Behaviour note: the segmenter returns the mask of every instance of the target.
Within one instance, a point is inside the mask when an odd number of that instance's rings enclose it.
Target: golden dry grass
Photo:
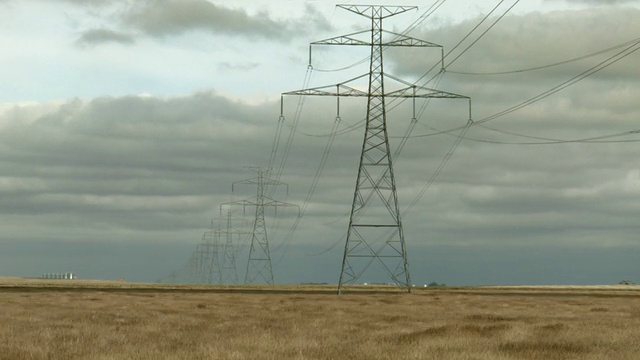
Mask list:
[[[90,283],[88,288],[78,281],[71,287],[58,283],[17,281],[0,284],[0,358],[5,359],[546,359],[637,359],[640,351],[640,291],[636,287],[621,289],[566,289],[505,288],[420,290],[412,294],[384,293],[359,293],[336,297],[330,288],[286,288],[281,292],[257,291],[253,288],[251,293],[227,292],[209,287],[184,287],[105,283]]]

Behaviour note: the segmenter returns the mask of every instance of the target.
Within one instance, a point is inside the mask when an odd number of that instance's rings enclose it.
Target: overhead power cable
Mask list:
[[[640,49],[640,40],[625,43],[626,47],[622,50],[604,60],[579,74],[566,81],[527,100],[504,110],[474,122],[475,126],[485,123],[514,112],[539,101],[583,80],[612,65],[632,54]],[[435,132],[427,134],[412,135],[411,138],[419,138],[435,136],[451,133],[462,129],[462,126],[444,130],[439,130]],[[545,139],[551,141],[565,141],[557,139]],[[581,142],[581,140],[573,140],[570,142]],[[619,48],[617,45],[615,48]]]
[[[498,118],[516,111],[522,108],[530,105],[548,97],[570,86],[575,84],[600,71],[614,64],[630,55],[640,49],[637,42],[627,47],[623,50],[610,57],[591,68],[554,87],[528,100],[504,110],[500,112],[477,121],[479,124],[494,120]]]
[[[284,122],[284,116],[280,115],[277,126],[273,144],[272,143],[272,148],[270,157],[267,169],[270,171],[272,170],[274,164],[273,164],[277,155],[280,142],[281,135]]]
[[[314,194],[327,162],[336,135],[330,137],[326,145],[321,158],[320,164],[313,178],[312,183],[298,215],[293,225],[284,239],[273,251],[278,251],[283,248],[285,250],[291,241],[294,233],[297,229],[311,201],[312,196]],[[338,114],[334,123],[331,133],[336,134],[341,119]],[[285,251],[283,252],[280,258],[276,263],[277,265],[284,255]]]
[[[640,142],[640,139],[618,140],[605,140],[620,137],[640,134],[640,129],[636,129],[627,131],[591,137],[565,140],[567,139],[559,139],[526,135],[513,132],[496,129],[485,126],[482,124],[474,123],[473,125],[478,127],[497,132],[510,135],[527,138],[541,140],[536,142],[532,141],[528,142],[512,142],[495,140],[481,139],[464,136],[464,140],[494,144],[517,145],[549,145],[573,143],[623,143]],[[439,130],[432,127],[428,127],[432,130],[437,131],[435,133],[414,136],[414,137],[421,136],[426,137],[430,136],[447,135],[454,137],[458,137],[459,136],[452,133],[462,128],[457,128],[445,130]]]
[[[621,143],[640,142],[640,139],[616,140],[605,140],[618,137],[636,135],[640,134],[640,129],[638,129],[622,132],[591,137],[578,139],[569,140],[553,139],[540,137],[528,136],[485,127],[480,124],[481,127],[491,130],[507,134],[535,139],[543,139],[546,141],[528,142],[511,142],[464,137],[467,140],[486,143],[513,145],[552,145],[574,143]]]
[[[499,22],[521,1],[517,0],[501,15],[478,37],[449,63],[446,67],[450,66],[469,50],[473,46],[482,38]],[[502,4],[504,0],[502,0],[496,7],[496,8]],[[475,31],[475,29],[471,31]]]
[[[318,253],[306,254],[308,256],[320,256],[325,254],[331,251],[339,244],[341,244],[345,242],[346,240],[346,234],[345,236],[338,238],[331,246],[324,250]]]
[[[485,15],[481,21],[477,24],[450,50],[444,55],[444,59],[448,58],[451,54],[469,38],[484,22],[488,20],[491,15],[503,4],[505,0],[500,0],[497,5],[493,7],[491,11]],[[501,20],[518,4],[520,0],[516,0],[503,14],[498,17],[496,21],[491,25],[475,40],[460,54],[453,60],[449,64],[449,66],[456,61],[483,37],[490,30]],[[429,75],[441,62],[437,62],[430,68],[415,82],[416,84]],[[425,84],[429,83],[433,80],[433,76],[432,78],[424,83]]]
[[[401,34],[404,35],[408,34],[416,28],[423,22],[439,9],[447,0],[439,0],[434,3],[427,9],[423,13],[423,14],[404,30]]]
[[[478,76],[503,75],[521,73],[541,70],[563,65],[583,60],[603,54],[629,45],[640,44],[640,38],[636,38],[636,39],[619,44],[615,46],[592,53],[566,60],[544,65],[528,68],[514,70],[494,72],[467,72],[446,70],[447,73],[454,74]]]
[[[423,187],[418,194],[413,200],[411,204],[403,211],[402,216],[406,216],[417,204],[431,186],[435,181],[446,165],[464,138],[467,132],[473,123],[471,120],[469,120],[459,135],[434,172],[427,182]]]
[[[449,56],[453,52],[477,30],[502,4],[506,0],[501,0],[490,12],[486,14],[484,18],[464,37],[445,55],[445,58]],[[479,38],[483,36],[489,30],[494,26],[491,26],[475,41],[470,45],[457,57],[450,64],[454,62],[458,58],[479,40]],[[511,8],[501,16],[498,20],[499,21]],[[513,4],[515,5],[517,3],[517,2]],[[497,21],[493,24],[497,23]]]
[[[296,132],[299,121],[305,101],[304,97],[301,97],[298,101],[294,115],[294,119],[290,128],[290,132],[286,142],[284,148],[277,170],[274,171],[274,179],[279,182],[287,162],[289,153],[291,149]],[[278,125],[280,129],[277,129],[276,134],[272,148],[269,163],[268,171],[273,171],[274,162],[276,158],[280,143],[282,129],[285,122],[285,119],[283,113],[283,101],[281,97],[281,112]],[[312,68],[308,66],[303,83],[303,87],[307,87],[312,78]],[[273,188],[268,191],[269,196],[272,196],[275,190]]]

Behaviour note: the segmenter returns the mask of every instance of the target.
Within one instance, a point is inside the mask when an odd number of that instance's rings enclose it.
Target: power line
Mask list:
[[[515,136],[537,139],[542,139],[546,141],[530,142],[511,142],[465,137],[465,140],[487,143],[510,145],[554,145],[574,143],[621,143],[640,142],[640,139],[618,140],[604,140],[618,137],[636,135],[640,134],[640,129],[592,137],[568,140],[555,139],[524,135],[485,127],[478,123],[478,126],[494,131]]]
[[[486,14],[484,18],[464,37],[445,55],[445,59],[447,57],[454,51],[476,31],[500,6],[505,0],[501,0],[490,12]],[[466,49],[455,59],[449,65],[455,61],[480,39],[479,38],[474,42]],[[490,27],[487,31],[491,29]],[[487,32],[485,31],[483,35]],[[501,19],[499,18],[498,22]]]
[[[514,70],[494,72],[466,72],[447,70],[446,73],[463,75],[482,76],[502,75],[522,73],[541,70],[563,65],[583,60],[603,54],[626,46],[640,43],[640,38],[636,38],[636,39],[619,44],[596,52],[565,60],[549,64],[528,68]]]
[[[528,100],[504,110],[500,112],[477,121],[477,123],[484,123],[498,118],[516,111],[546,98],[570,86],[575,84],[604,69],[614,64],[630,55],[640,49],[640,47],[637,47],[638,43],[635,43],[621,51],[601,62],[595,66],[552,88]]]
[[[625,58],[640,49],[640,41],[631,41],[624,44],[628,46],[621,51],[566,81],[531,98],[525,101],[499,112],[474,122],[474,125],[479,125],[496,119],[521,109],[535,103],[548,97],[591,76]],[[413,135],[410,138],[419,138],[428,137],[451,133],[465,128],[462,126],[427,134]],[[547,139],[550,141],[560,140],[558,139]]]
[[[517,0],[501,15],[475,40],[466,48],[451,61],[447,67],[452,65],[456,61],[463,55],[482,38],[483,38],[485,34],[489,31],[500,21],[521,1]],[[496,6],[492,12],[505,1],[503,0]],[[482,22],[487,18],[485,17]],[[471,31],[475,31],[475,28]]]
[[[467,132],[473,123],[471,120],[469,120],[458,136],[456,140],[444,157],[432,175],[409,206],[403,211],[402,215],[405,216],[413,209],[431,186],[435,181],[446,165],[464,138]]]
[[[280,163],[276,172],[275,180],[279,180],[281,177],[287,162],[289,153],[291,149],[304,104],[306,98],[301,97],[298,101],[291,130],[285,144]],[[311,81],[312,77],[312,68],[308,66],[303,84],[306,88]],[[281,105],[281,111],[280,118],[284,123],[284,117],[282,111],[282,102]],[[276,139],[279,143],[279,135],[277,135]],[[278,146],[276,142],[276,148]]]
[[[312,197],[317,187],[320,178],[326,165],[335,137],[335,136],[330,137],[326,145],[321,158],[320,164],[313,178],[312,183],[298,215],[294,224],[289,231],[283,242],[274,250],[278,250],[289,243],[293,236],[293,234],[297,229],[302,218],[305,214]],[[332,133],[335,134],[340,122],[340,118],[338,114],[335,121],[332,129]]]

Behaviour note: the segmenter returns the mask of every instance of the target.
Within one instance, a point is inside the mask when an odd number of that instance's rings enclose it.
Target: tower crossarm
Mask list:
[[[282,93],[282,95],[305,95],[328,96],[349,96],[364,97],[368,96],[368,92],[346,85],[357,80],[369,77],[370,73],[366,73],[338,84],[317,87],[305,89]]]
[[[332,96],[355,97],[367,97],[368,93],[364,91],[343,85],[332,85],[328,86],[306,89],[283,93],[283,95],[298,95],[305,96],[309,95],[318,96]],[[337,87],[347,91],[343,91],[331,90]]]
[[[371,45],[370,41],[365,41],[352,37],[356,35],[370,33],[370,30],[367,29],[362,31],[330,38],[310,43],[313,45],[360,45],[369,46]]]
[[[368,18],[372,18],[383,19],[399,14],[409,11],[417,9],[417,6],[383,6],[361,5],[352,5],[344,4],[342,5],[336,5],[336,7],[341,8],[346,10]]]
[[[468,96],[461,95],[420,86],[412,85],[400,89],[385,93],[379,96],[394,98],[439,98],[462,99],[469,99]],[[367,97],[371,95],[366,92],[341,84],[336,85],[332,85],[313,88],[294,91],[284,93],[281,95],[322,96],[345,97]]]
[[[442,47],[441,45],[415,38],[402,34],[384,30],[381,33],[393,35],[393,39],[389,41],[383,41],[382,44],[374,44],[377,45],[381,45],[387,47],[393,47],[397,46],[408,47]],[[373,45],[370,40],[366,41],[353,37],[362,34],[370,34],[372,30],[365,30],[345,35],[338,36],[314,42],[309,45],[344,45],[355,46],[359,45],[364,46],[369,46]]]
[[[272,179],[264,178],[264,177],[261,179],[257,177],[253,178],[239,181],[232,183],[232,193],[235,189],[235,185],[255,185],[259,184],[273,186],[277,186],[282,185],[287,186],[287,190],[289,186],[285,183]]]
[[[295,204],[284,202],[273,199],[266,196],[262,196],[262,197],[258,199],[254,198],[231,202],[224,203],[220,205],[221,211],[223,206],[242,206],[243,208],[250,207],[273,207],[277,209],[279,207],[295,207],[300,211],[299,206]]]
[[[290,207],[295,207],[299,208],[299,206],[295,204],[280,201],[269,198],[264,196],[261,202],[254,199],[248,199],[234,202],[230,202],[221,204],[221,206],[270,206],[279,207],[283,206]]]
[[[412,86],[386,93],[382,96],[394,98],[437,98],[460,99],[471,99],[467,96],[461,95],[453,93],[417,86]]]
[[[442,48],[442,45],[437,44],[433,43],[423,40],[411,37],[393,32],[382,30],[383,33],[394,35],[394,39],[389,42],[383,42],[382,45],[388,47],[392,46],[413,47],[438,47]]]

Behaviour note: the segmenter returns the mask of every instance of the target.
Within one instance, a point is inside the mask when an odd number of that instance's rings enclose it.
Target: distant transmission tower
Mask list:
[[[282,95],[310,95],[342,97],[367,97],[366,126],[361,154],[338,287],[338,294],[342,293],[344,287],[354,285],[374,262],[380,265],[383,270],[401,288],[411,291],[411,282],[404,236],[400,214],[387,129],[387,120],[385,98],[411,98],[414,102],[414,112],[413,121],[415,121],[415,98],[456,98],[469,99],[468,97],[415,85],[384,73],[383,66],[383,48],[388,47],[442,47],[436,44],[383,30],[382,25],[384,19],[412,10],[418,7],[400,6],[345,5],[336,5],[338,7],[370,19],[372,29],[310,43],[313,45],[332,45],[369,46],[371,50],[370,71],[363,75],[339,84],[287,92]],[[346,84],[367,77],[369,82],[368,91],[359,90]],[[402,87],[396,90],[385,92],[385,76],[399,83]],[[363,40],[357,37],[368,32],[370,36]],[[383,40],[384,35],[392,38],[387,41]]]
[[[221,270],[219,258],[220,240],[220,230],[214,229],[212,224],[212,229],[203,233],[202,242],[196,246],[196,254],[198,261],[198,267],[197,278],[199,283],[211,284],[218,283],[221,274]]]
[[[264,215],[265,213],[265,207],[285,207],[298,206],[293,204],[278,201],[265,196],[265,189],[269,186],[278,186],[287,184],[265,177],[267,170],[256,168],[251,169],[259,175],[257,177],[233,183],[232,192],[236,184],[257,185],[257,194],[255,199],[226,203],[221,205],[233,205],[246,207],[249,206],[255,207],[255,219],[253,225],[251,244],[244,282],[245,284],[266,283],[270,285],[274,285],[274,280],[267,234]]]
[[[220,234],[219,230],[213,229],[213,222],[211,229],[203,233],[202,241],[196,245],[196,249],[191,256],[188,265],[188,282],[203,284],[213,284],[218,282],[221,272],[219,258],[220,238]]]
[[[252,234],[249,232],[235,227],[234,224],[241,220],[233,219],[233,211],[227,211],[226,215],[223,219],[226,225],[220,227],[219,233],[221,242],[224,241],[224,244],[221,263],[221,270],[219,282],[221,284],[238,284],[238,278],[236,265],[235,252],[233,241],[234,236],[247,235]]]

